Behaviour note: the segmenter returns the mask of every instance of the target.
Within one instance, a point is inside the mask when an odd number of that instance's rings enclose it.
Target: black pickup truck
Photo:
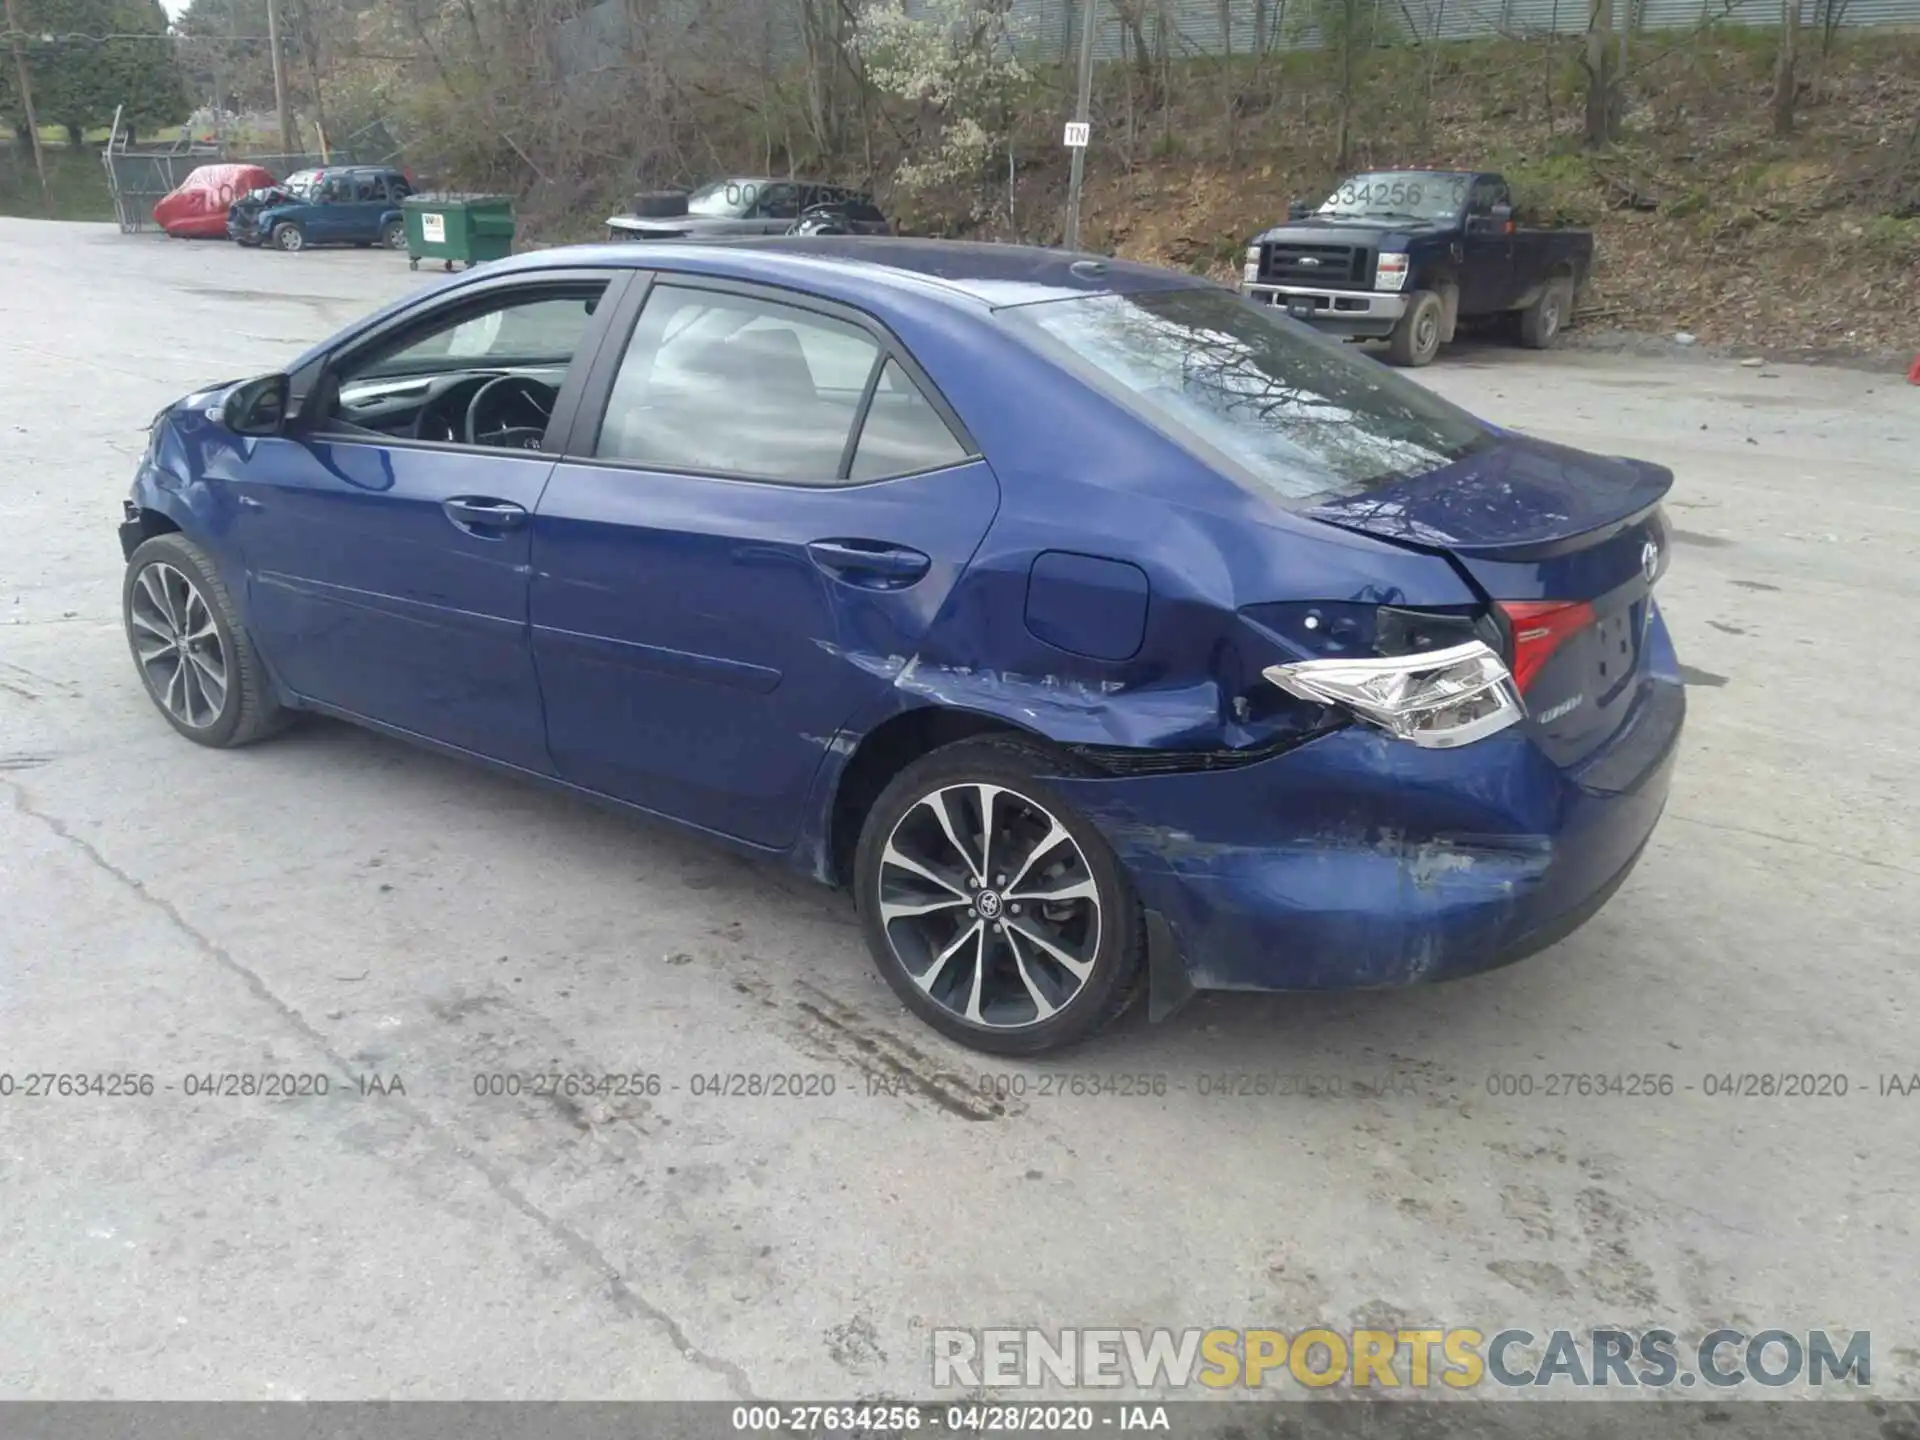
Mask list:
[[[1361,173],[1343,179],[1316,209],[1296,202],[1289,222],[1253,237],[1246,251],[1241,292],[1260,302],[1284,306],[1290,314],[1332,334],[1388,340],[1391,363],[1417,367],[1430,363],[1461,321],[1515,314],[1522,344],[1547,349],[1572,316],[1576,296],[1588,279],[1595,245],[1590,230],[1517,228],[1510,189],[1501,175],[1485,172],[1404,170]]]

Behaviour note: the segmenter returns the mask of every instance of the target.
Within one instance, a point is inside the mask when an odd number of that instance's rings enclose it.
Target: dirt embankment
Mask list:
[[[1839,35],[1825,52],[1810,34],[1793,136],[1770,135],[1773,39],[1767,32],[1637,37],[1619,144],[1598,152],[1580,147],[1582,76],[1569,49],[1525,40],[1375,52],[1354,106],[1352,165],[1482,167],[1503,170],[1531,214],[1596,230],[1598,267],[1581,316],[1584,333],[1635,332],[1776,355],[1848,355],[1906,364],[1920,347],[1920,34]],[[1090,161],[1085,241],[1094,248],[1230,278],[1248,235],[1283,218],[1288,198],[1317,196],[1335,175],[1332,127],[1338,99],[1325,61],[1296,53],[1271,60],[1258,75],[1196,61],[1159,105],[1132,71],[1103,76],[1101,139]],[[1035,129],[1025,148],[1041,159],[1020,174],[1008,227],[1004,193],[990,229],[1054,240],[1067,171],[1056,137]]]

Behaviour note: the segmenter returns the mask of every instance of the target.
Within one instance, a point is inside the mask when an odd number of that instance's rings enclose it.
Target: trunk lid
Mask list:
[[[1653,611],[1653,587],[1667,564],[1669,537],[1660,502],[1673,484],[1671,471],[1645,462],[1597,456],[1525,437],[1495,431],[1495,442],[1437,471],[1376,486],[1363,494],[1323,502],[1305,512],[1319,520],[1446,556],[1497,609],[1508,636],[1508,658],[1522,689],[1536,741],[1557,764],[1574,765],[1608,742],[1630,718],[1647,670],[1646,642]]]

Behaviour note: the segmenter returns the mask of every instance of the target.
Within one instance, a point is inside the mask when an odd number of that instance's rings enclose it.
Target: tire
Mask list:
[[[1110,1025],[1133,1001],[1145,976],[1145,922],[1134,887],[1101,833],[1039,778],[1065,769],[1059,759],[1023,739],[968,740],[936,750],[905,768],[884,790],[865,819],[854,862],[854,893],[864,933],[879,973],[908,1008],[940,1033],[968,1048],[1000,1055],[1035,1055],[1083,1041]],[[983,793],[992,807],[994,834],[984,890],[973,887]],[[1020,900],[1038,887],[1060,898],[1048,906]]]
[[[405,250],[407,243],[406,227],[403,220],[393,219],[381,228],[380,243],[387,249],[396,251]]]
[[[212,748],[233,748],[261,739],[283,727],[289,716],[274,699],[261,661],[210,558],[179,533],[166,533],[144,541],[129,558],[123,583],[123,621],[131,653],[147,693],[168,723],[185,738]],[[183,632],[190,637],[185,650],[170,642]],[[216,669],[222,682],[216,687],[209,683]]]
[[[290,222],[282,222],[272,227],[271,240],[277,249],[290,253],[295,253],[305,248],[306,238],[303,231],[296,225]]]
[[[1520,312],[1520,343],[1527,348],[1541,350],[1552,348],[1571,315],[1574,293],[1572,283],[1564,278],[1551,279],[1535,303]]]
[[[1431,363],[1438,355],[1443,317],[1443,304],[1439,294],[1422,289],[1413,293],[1408,308],[1389,336],[1389,361],[1396,366],[1422,367]]]

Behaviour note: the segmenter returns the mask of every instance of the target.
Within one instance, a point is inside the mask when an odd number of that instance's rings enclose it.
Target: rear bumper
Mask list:
[[[1606,749],[1574,769],[1558,769],[1532,744],[1525,724],[1456,750],[1424,750],[1356,725],[1239,769],[1136,778],[1059,780],[1057,786],[1086,809],[1114,846],[1147,907],[1165,920],[1190,985],[1200,989],[1309,990],[1386,987],[1458,977],[1518,960],[1563,938],[1590,918],[1623,882],[1644,848],[1665,803],[1686,708],[1678,677],[1648,677],[1633,716]]]
[[[1406,294],[1394,292],[1348,291],[1288,285],[1242,282],[1240,291],[1258,303],[1277,305],[1329,333],[1379,338],[1390,334],[1409,306]],[[1302,306],[1308,307],[1308,313],[1298,314]]]

